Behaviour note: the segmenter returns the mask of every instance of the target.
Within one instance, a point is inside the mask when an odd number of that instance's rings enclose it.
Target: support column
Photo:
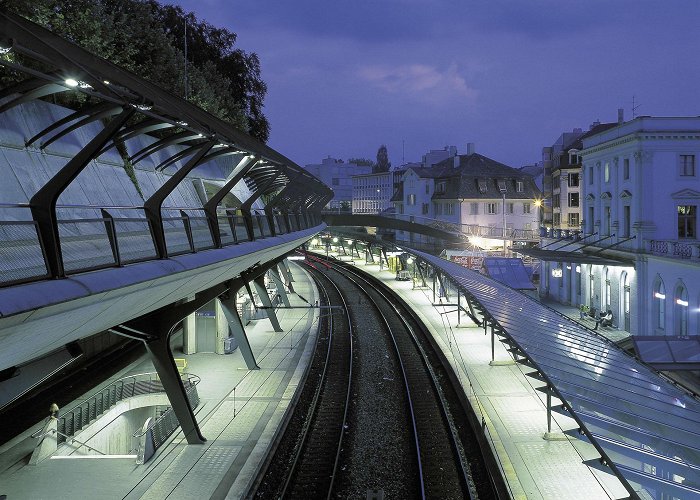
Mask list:
[[[283,331],[277,318],[275,310],[268,295],[264,282],[264,276],[261,276],[253,280],[254,285],[265,310],[266,310],[274,331],[279,332]]]
[[[183,354],[196,354],[196,313],[192,313],[182,320],[183,330]]]
[[[180,425],[189,444],[200,444],[206,442],[200,431],[196,418],[186,395],[186,391],[170,350],[169,340],[172,329],[168,332],[159,332],[157,337],[146,342],[146,348],[149,354]]]
[[[216,354],[225,355],[224,342],[229,336],[229,327],[227,319],[223,311],[222,304],[218,298],[214,300],[216,328],[216,339],[215,350]]]
[[[226,319],[231,332],[238,345],[247,367],[250,370],[256,370],[261,368],[257,364],[252,350],[236,307],[235,300],[236,295],[234,291],[230,291],[227,297],[221,295],[220,300],[221,307]]]
[[[270,268],[270,276],[277,288],[277,292],[280,296],[285,307],[292,307],[290,302],[287,294],[284,288],[284,285],[282,280],[277,269],[277,268]]]

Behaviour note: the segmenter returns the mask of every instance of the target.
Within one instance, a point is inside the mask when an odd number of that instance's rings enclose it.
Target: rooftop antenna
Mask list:
[[[633,95],[632,100],[632,114],[633,120],[636,116],[636,111],[641,105],[642,104],[637,104],[635,99],[635,95]]]

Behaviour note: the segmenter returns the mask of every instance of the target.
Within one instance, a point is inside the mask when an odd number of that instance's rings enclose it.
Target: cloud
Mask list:
[[[471,102],[474,102],[478,94],[477,90],[469,86],[454,64],[450,65],[444,72],[433,66],[422,64],[399,65],[401,66],[375,65],[360,66],[356,74],[360,79],[378,88],[390,93],[408,95],[417,99],[435,102],[445,102],[455,98],[465,98]]]

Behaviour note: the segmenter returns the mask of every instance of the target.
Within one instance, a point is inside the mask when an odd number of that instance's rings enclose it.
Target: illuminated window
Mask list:
[[[696,237],[697,206],[693,205],[677,205],[678,238],[690,238],[692,239]]]
[[[516,180],[516,191],[519,192],[523,192],[524,190],[524,185],[523,181],[518,180],[517,182]]]
[[[664,282],[658,276],[653,289],[653,316],[655,327],[659,330],[665,330],[665,309],[666,305],[665,300],[666,299]]]
[[[673,306],[674,310],[674,317],[675,335],[684,336],[688,335],[688,294],[687,290],[683,284],[679,284],[676,288],[676,291],[674,295],[674,302]]]
[[[605,183],[609,183],[610,179],[610,170],[609,163],[606,162],[604,168],[604,181]]]
[[[487,181],[484,179],[479,179],[478,181],[478,185],[479,191],[483,193],[487,191]]]

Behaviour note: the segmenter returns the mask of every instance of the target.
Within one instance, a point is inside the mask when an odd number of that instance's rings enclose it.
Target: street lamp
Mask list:
[[[506,209],[505,200],[506,190],[501,188],[502,197],[503,201],[502,208],[503,215],[502,216],[502,227],[503,247],[503,256],[506,257]]]

